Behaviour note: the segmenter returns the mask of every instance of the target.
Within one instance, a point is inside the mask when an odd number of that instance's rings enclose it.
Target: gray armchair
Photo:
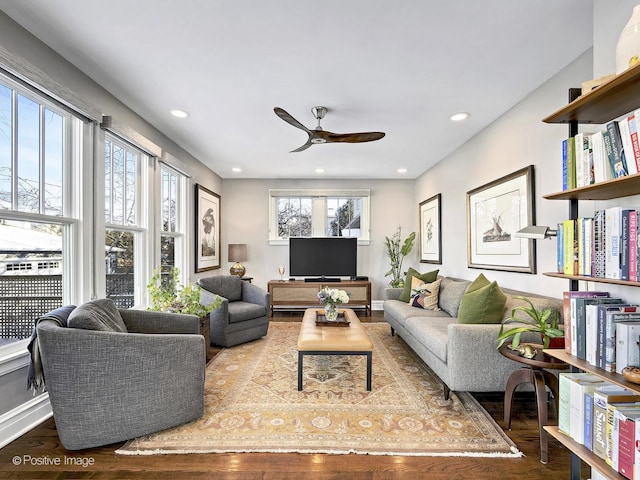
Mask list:
[[[46,316],[38,321],[36,332],[39,354],[59,437],[65,449],[76,450],[123,441],[186,423],[201,417],[204,411],[205,354],[204,336],[199,335],[199,320],[196,316],[138,310],[116,310],[111,301],[112,314],[120,313],[115,325],[103,315],[93,326],[72,317],[87,305],[93,307],[110,303],[109,299],[100,299],[76,308],[69,316],[68,324]]]
[[[196,282],[202,287],[201,298],[201,303],[207,305],[214,301],[217,295],[222,297],[222,304],[210,314],[210,337],[212,345],[228,347],[260,338],[267,334],[269,322],[269,293],[259,287],[241,279],[235,275],[224,275],[201,278]]]

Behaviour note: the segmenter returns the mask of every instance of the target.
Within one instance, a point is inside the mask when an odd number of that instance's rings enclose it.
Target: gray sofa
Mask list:
[[[504,391],[510,374],[521,365],[502,356],[496,348],[500,324],[457,324],[458,309],[463,296],[471,281],[446,277],[442,277],[438,304],[441,310],[437,311],[420,309],[398,300],[402,289],[398,288],[389,288],[385,289],[384,310],[384,318],[391,325],[391,334],[398,334],[437,375],[444,383],[445,398],[449,397],[450,391],[460,391],[483,392]],[[515,298],[516,295],[527,296],[537,308],[554,307],[562,315],[562,300],[509,289],[501,288],[508,297],[503,318],[510,317],[513,307],[526,304]],[[523,335],[523,341],[533,341],[540,344],[540,337]]]

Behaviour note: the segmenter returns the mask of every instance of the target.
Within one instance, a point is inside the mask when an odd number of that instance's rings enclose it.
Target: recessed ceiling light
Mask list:
[[[185,118],[189,117],[189,113],[183,110],[177,109],[172,109],[170,112],[172,115],[178,118]]]
[[[322,168],[316,168],[315,171],[315,173],[324,173],[324,169]]]
[[[469,113],[465,112],[458,112],[460,113],[456,113],[450,116],[450,120],[453,121],[461,121],[467,119],[470,115]]]
[[[407,171],[407,169],[405,168],[400,168],[396,171],[399,173],[406,173]]]
[[[238,167],[234,167],[233,166],[232,171],[236,173],[242,172],[242,169]]]

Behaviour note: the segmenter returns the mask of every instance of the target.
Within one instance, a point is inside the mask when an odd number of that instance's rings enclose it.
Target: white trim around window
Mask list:
[[[357,197],[361,199],[361,234],[358,240],[358,245],[370,245],[370,189],[269,189],[269,245],[288,245],[288,238],[277,237],[277,199],[281,197],[288,197],[313,198],[312,214],[313,220],[312,235],[322,237],[326,236],[326,199],[333,197]]]

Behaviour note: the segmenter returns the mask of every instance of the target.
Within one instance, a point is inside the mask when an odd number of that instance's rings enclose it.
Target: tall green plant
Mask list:
[[[411,232],[406,239],[402,243],[401,236],[401,227],[398,226],[397,231],[390,237],[385,237],[386,254],[389,258],[391,268],[384,276],[392,276],[389,285],[392,287],[404,287],[404,278],[405,272],[402,272],[402,265],[405,257],[410,253],[413,248],[416,235],[416,232]]]
[[[174,267],[169,270],[169,275],[163,278],[161,267],[158,267],[154,270],[147,288],[149,292],[151,305],[148,310],[177,313],[191,314],[201,317],[205,316],[220,306],[221,300],[219,296],[216,296],[216,300],[207,306],[200,304],[201,287],[197,284],[191,283],[185,286],[181,286],[179,282],[179,269]]]

